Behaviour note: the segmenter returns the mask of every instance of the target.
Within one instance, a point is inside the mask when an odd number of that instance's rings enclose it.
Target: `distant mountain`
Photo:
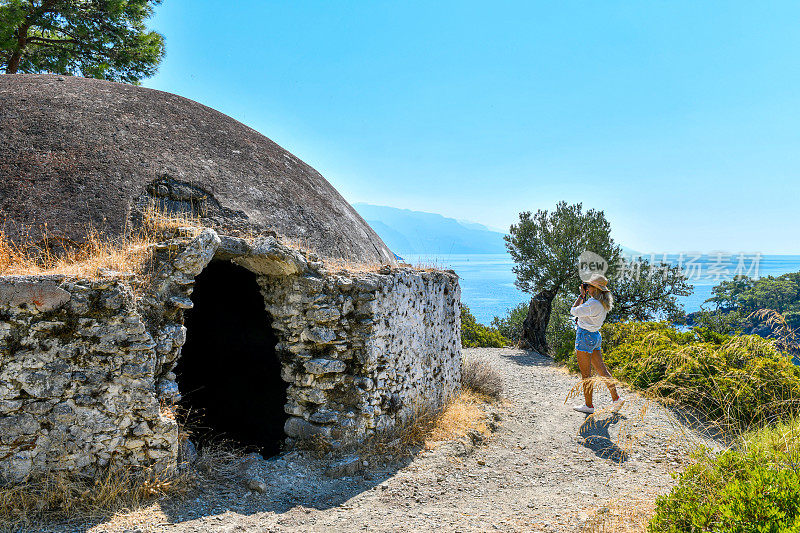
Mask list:
[[[436,214],[361,203],[355,203],[354,208],[373,228],[392,251],[399,255],[408,254],[436,255],[443,256],[454,254],[504,253],[506,249],[503,239],[503,233],[493,231],[481,224],[461,221]]]
[[[407,254],[444,256],[451,254],[505,253],[506,249],[503,238],[504,234],[478,223],[450,218],[437,214],[362,203],[355,203],[354,208],[370,225],[393,252],[400,255]],[[621,246],[623,255],[629,257],[648,256],[625,246]]]

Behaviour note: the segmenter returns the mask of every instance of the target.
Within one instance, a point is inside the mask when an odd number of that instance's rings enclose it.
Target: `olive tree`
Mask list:
[[[154,74],[164,54],[163,36],[145,27],[145,20],[153,14],[153,10],[162,0],[3,0],[0,4],[0,66],[7,74],[44,72],[82,76],[138,84],[141,79]]]
[[[610,268],[608,274],[612,274],[621,250],[610,235],[610,225],[602,211],[591,209],[584,211],[581,203],[570,205],[562,201],[552,211],[540,210],[535,213],[527,212],[520,213],[518,223],[511,226],[509,235],[505,237],[507,247],[515,263],[513,270],[517,277],[516,287],[533,295],[523,327],[523,340],[529,347],[542,353],[548,353],[546,333],[551,313],[553,301],[558,293],[564,289],[574,291],[581,282],[578,265],[579,256],[587,250],[599,255],[606,260]]]

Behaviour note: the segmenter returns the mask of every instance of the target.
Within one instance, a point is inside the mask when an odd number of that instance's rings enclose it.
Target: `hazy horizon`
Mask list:
[[[366,202],[356,202],[351,204],[359,212],[359,207],[364,206],[393,209],[414,214],[429,215],[437,215],[453,221],[457,222],[467,228],[472,225],[479,226],[485,230],[503,235],[509,233],[501,229],[492,227],[485,224],[478,220],[457,219],[450,217],[446,217],[440,213],[390,206],[373,204]],[[656,254],[657,256],[662,254],[673,255],[692,252],[699,252],[708,256],[721,250],[683,250],[675,251],[653,250],[637,250],[630,247],[625,243],[617,240],[613,233],[612,227],[612,236],[615,240],[623,249],[623,253],[628,254],[640,254],[646,257]],[[800,257],[800,253],[776,254],[762,253],[764,255]],[[392,249],[397,253],[410,251],[401,249]],[[729,252],[733,254],[740,252],[727,250],[724,252]],[[433,256],[437,253],[428,253],[427,255]],[[370,221],[366,216],[364,220]],[[416,255],[418,252],[412,251]]]

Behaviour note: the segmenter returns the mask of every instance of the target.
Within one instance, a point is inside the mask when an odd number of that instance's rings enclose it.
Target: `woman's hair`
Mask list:
[[[594,298],[599,301],[607,312],[611,311],[613,307],[614,299],[612,293],[609,291],[605,291],[597,290]]]

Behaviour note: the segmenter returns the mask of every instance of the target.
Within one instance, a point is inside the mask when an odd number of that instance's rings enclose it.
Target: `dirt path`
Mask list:
[[[639,417],[644,401],[631,393],[619,416],[601,412],[594,423],[584,423],[585,416],[573,411],[563,402],[578,379],[540,355],[513,349],[465,349],[465,356],[486,355],[505,376],[509,400],[502,409],[500,427],[489,443],[469,453],[451,444],[417,456],[399,469],[370,464],[365,473],[339,479],[323,476],[323,467],[293,455],[257,465],[268,488],[262,495],[239,486],[214,491],[180,505],[157,504],[145,510],[92,527],[91,531],[193,532],[320,531],[576,531],[587,515],[612,499],[630,495],[638,497],[666,492],[672,482],[669,473],[676,470],[686,454],[686,439],[679,439],[663,408],[651,405],[643,419]],[[611,399],[605,389],[596,395],[596,406],[607,405]],[[616,445],[625,442],[627,436],[635,437],[627,454]]]

